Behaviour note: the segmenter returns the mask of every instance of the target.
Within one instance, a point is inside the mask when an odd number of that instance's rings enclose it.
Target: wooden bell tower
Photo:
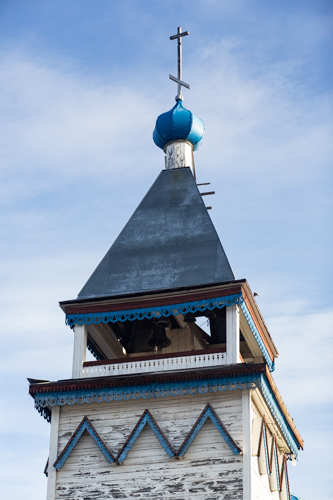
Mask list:
[[[37,409],[51,424],[47,496],[48,500],[101,499],[176,499],[291,500],[286,461],[296,459],[303,442],[285,406],[272,378],[277,351],[246,280],[235,278],[195,180],[193,153],[202,141],[204,124],[183,106],[181,92],[177,93],[175,108],[157,118],[153,141],[166,153],[166,165],[112,246],[75,299],[59,303],[74,334],[72,379],[53,382],[32,382],[29,388]],[[95,361],[86,361],[87,348],[95,356]],[[183,34],[178,29],[178,43]],[[202,329],[204,321],[209,327]]]

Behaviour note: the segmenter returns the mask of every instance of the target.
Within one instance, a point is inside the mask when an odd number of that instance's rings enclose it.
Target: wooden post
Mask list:
[[[56,492],[56,470],[53,465],[57,458],[58,452],[58,444],[60,412],[60,406],[58,405],[52,408],[51,421],[50,443],[49,454],[48,476],[47,489],[47,500],[55,500]]]
[[[233,305],[226,308],[226,341],[227,363],[230,364],[235,364],[240,362],[239,354],[240,346],[240,339],[239,314],[239,305]]]
[[[243,440],[243,500],[251,500],[252,496],[252,473],[251,475],[252,467],[252,438],[251,434],[252,428],[251,405],[251,389],[247,389],[242,391],[242,418]]]
[[[76,324],[74,328],[74,341],[73,358],[72,379],[82,378],[83,374],[83,363],[86,359],[87,337],[87,329],[85,324],[81,325]]]

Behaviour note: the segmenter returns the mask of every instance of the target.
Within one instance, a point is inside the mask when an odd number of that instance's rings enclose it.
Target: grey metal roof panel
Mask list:
[[[154,291],[191,286],[217,283],[236,280],[214,227],[195,182],[190,168],[182,168],[162,171],[116,240],[78,295],[79,299],[113,296]]]

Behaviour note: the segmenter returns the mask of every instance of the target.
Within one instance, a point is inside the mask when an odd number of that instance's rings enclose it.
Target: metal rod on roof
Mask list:
[[[210,191],[212,192],[208,192],[200,193],[202,195],[200,196],[211,195],[215,194],[215,191]]]
[[[179,36],[178,39],[178,81],[179,79],[178,86],[178,94],[181,98],[182,94],[182,88],[181,90],[182,80],[182,37]],[[178,28],[178,34],[182,33],[181,32],[181,28],[179,26]]]
[[[196,175],[195,164],[194,160],[193,147],[191,153],[192,158],[193,174],[193,176],[196,183]]]

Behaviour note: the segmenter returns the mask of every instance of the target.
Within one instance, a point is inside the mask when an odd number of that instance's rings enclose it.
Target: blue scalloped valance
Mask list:
[[[149,319],[164,316],[183,314],[190,312],[194,313],[200,311],[211,310],[217,308],[221,309],[235,304],[239,304],[263,355],[270,371],[274,371],[275,366],[262,339],[258,330],[245,303],[241,293],[237,294],[214,298],[163,306],[158,306],[147,308],[134,309],[118,311],[78,314],[70,314],[66,315],[66,324],[72,327],[76,324],[93,324],[115,322],[119,321],[123,322],[128,320],[133,321],[136,319],[141,320],[145,318]]]
[[[230,306],[234,304],[239,304],[243,302],[242,293],[198,301],[162,306],[158,306],[146,308],[134,309],[118,311],[78,314],[66,315],[66,324],[70,326],[77,324],[107,323],[120,321],[123,322],[127,320],[132,321],[136,319],[141,320],[145,318],[150,319],[156,317],[183,314],[191,312],[210,310],[217,308],[221,309],[226,306]]]
[[[219,377],[209,378],[202,380],[187,380],[168,382],[151,382],[143,386],[136,385],[124,387],[96,388],[76,390],[69,389],[69,390],[50,393],[38,393],[34,395],[35,407],[43,416],[49,420],[50,408],[58,405],[62,406],[67,405],[101,402],[144,399],[174,396],[194,395],[198,393],[204,394],[209,393],[260,388],[265,401],[275,419],[293,454],[297,457],[298,453],[298,446],[297,441],[278,404],[265,376],[257,374],[249,374],[245,375],[237,375],[229,377]]]

